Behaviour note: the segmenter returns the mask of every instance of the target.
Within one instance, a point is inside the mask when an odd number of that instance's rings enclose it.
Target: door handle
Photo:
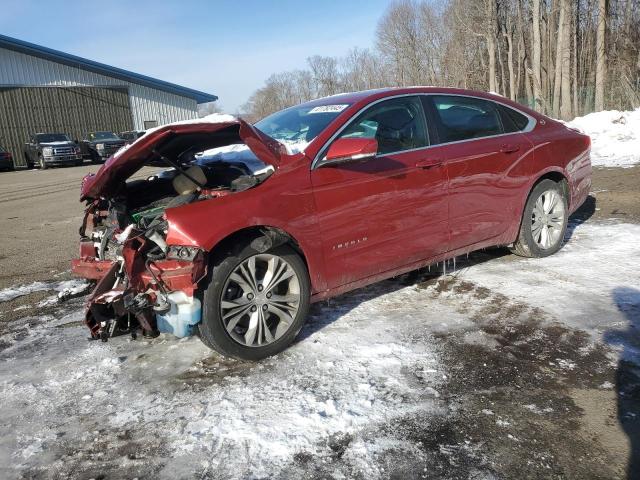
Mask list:
[[[441,159],[425,159],[421,160],[416,161],[416,167],[422,169],[429,169],[438,167],[442,166],[443,162]]]
[[[505,153],[512,153],[517,151],[521,148],[520,147],[519,145],[509,144],[502,144],[500,150],[500,152]]]

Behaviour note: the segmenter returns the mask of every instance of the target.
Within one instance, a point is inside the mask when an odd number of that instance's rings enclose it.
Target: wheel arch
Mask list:
[[[312,292],[316,289],[317,283],[317,274],[314,273],[315,267],[309,263],[309,257],[300,243],[295,237],[288,232],[280,228],[270,225],[252,225],[235,231],[222,238],[209,249],[210,258],[216,258],[225,254],[235,245],[239,243],[247,244],[253,242],[257,251],[265,251],[275,246],[282,245],[288,245],[300,256],[306,267],[309,274],[309,278]]]
[[[527,201],[533,190],[538,184],[544,180],[548,179],[560,184],[563,188],[563,192],[568,203],[570,201],[569,182],[567,176],[562,172],[558,170],[551,170],[539,176],[533,183],[530,187],[527,196]],[[526,206],[526,200],[525,203]]]
[[[516,241],[521,227],[524,216],[524,212],[528,201],[533,191],[537,185],[543,181],[548,179],[560,184],[562,186],[563,192],[568,203],[570,202],[569,180],[563,171],[558,168],[552,168],[542,172],[538,173],[529,184],[525,195],[522,197],[519,209],[519,218],[513,222],[513,227],[509,229],[508,234],[506,237],[506,243],[510,244]]]

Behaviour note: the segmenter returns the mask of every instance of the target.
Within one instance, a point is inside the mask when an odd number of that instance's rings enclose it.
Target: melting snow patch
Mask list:
[[[227,374],[220,368],[206,368],[213,354],[195,338],[178,340],[164,335],[153,341],[118,338],[105,344],[86,341],[85,327],[50,328],[56,324],[69,324],[82,318],[81,310],[65,318],[40,324],[29,331],[28,336],[0,352],[0,393],[3,399],[0,445],[5,451],[35,453],[12,464],[16,472],[43,467],[51,460],[47,453],[35,454],[41,450],[42,431],[66,434],[58,440],[47,440],[48,448],[91,449],[91,445],[84,446],[82,438],[99,438],[101,442],[115,442],[124,431],[136,432],[145,443],[161,442],[174,459],[187,465],[199,458],[206,458],[207,469],[220,472],[226,478],[245,478],[249,467],[252,478],[269,478],[292,461],[295,454],[302,451],[321,456],[327,455],[327,439],[334,435],[351,435],[420,408],[423,412],[435,407],[442,370],[430,342],[424,305],[409,306],[406,316],[398,316],[397,311],[417,296],[413,288],[407,287],[363,300],[354,295],[343,301],[343,308],[315,308],[301,341],[285,352],[260,364],[232,362],[213,356],[222,365],[231,365]],[[88,434],[82,419],[90,418],[101,427],[99,436]],[[346,456],[357,455],[357,441],[347,449]],[[370,450],[356,462],[371,463]],[[29,408],[24,409],[24,398],[30,398]]]
[[[460,278],[501,293],[513,299],[518,299],[531,306],[538,307],[569,326],[590,332],[596,335],[606,334],[616,323],[626,328],[629,322],[619,305],[626,299],[624,291],[637,292],[637,287],[640,283],[640,272],[635,259],[640,258],[640,225],[617,223],[587,223],[569,226],[570,236],[559,252],[549,257],[532,259],[508,257],[468,267],[459,273]],[[572,364],[560,361],[558,366],[571,370]]]
[[[0,291],[0,303],[9,301],[19,297],[42,291],[59,291],[58,296],[62,297],[66,295],[77,294],[86,290],[90,285],[84,280],[75,279],[61,282],[34,282],[30,284],[7,288]]]

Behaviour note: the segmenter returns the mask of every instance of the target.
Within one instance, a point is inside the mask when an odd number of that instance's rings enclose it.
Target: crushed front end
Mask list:
[[[200,302],[194,295],[199,282],[206,273],[206,253],[196,247],[182,246],[168,246],[165,241],[168,229],[161,206],[130,214],[117,202],[96,201],[90,204],[86,211],[81,233],[80,257],[72,261],[72,271],[79,276],[98,282],[88,301],[85,321],[94,339],[100,338],[105,341],[110,337],[141,330],[145,336],[156,336],[159,330],[185,337],[191,333],[190,328],[200,321]]]
[[[271,150],[271,140],[239,119],[228,120],[226,115],[223,121],[168,125],[142,137],[110,158],[95,175],[89,175],[83,180],[81,199],[88,202],[80,232],[80,256],[72,261],[72,270],[75,275],[94,281],[96,285],[87,302],[85,321],[93,338],[105,341],[111,337],[141,330],[146,337],[153,337],[164,331],[182,337],[192,334],[194,326],[201,321],[201,305],[197,294],[198,284],[207,273],[207,252],[196,245],[174,245],[167,242],[174,227],[167,219],[164,211],[182,208],[197,202],[211,201],[259,185],[274,172],[277,152]],[[142,178],[130,178],[146,165],[163,164],[170,168]]]

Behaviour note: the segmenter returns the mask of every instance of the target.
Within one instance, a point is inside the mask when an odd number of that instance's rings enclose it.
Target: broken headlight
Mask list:
[[[200,250],[195,247],[181,246],[177,246],[173,245],[169,247],[167,254],[167,258],[177,260],[192,261]]]

